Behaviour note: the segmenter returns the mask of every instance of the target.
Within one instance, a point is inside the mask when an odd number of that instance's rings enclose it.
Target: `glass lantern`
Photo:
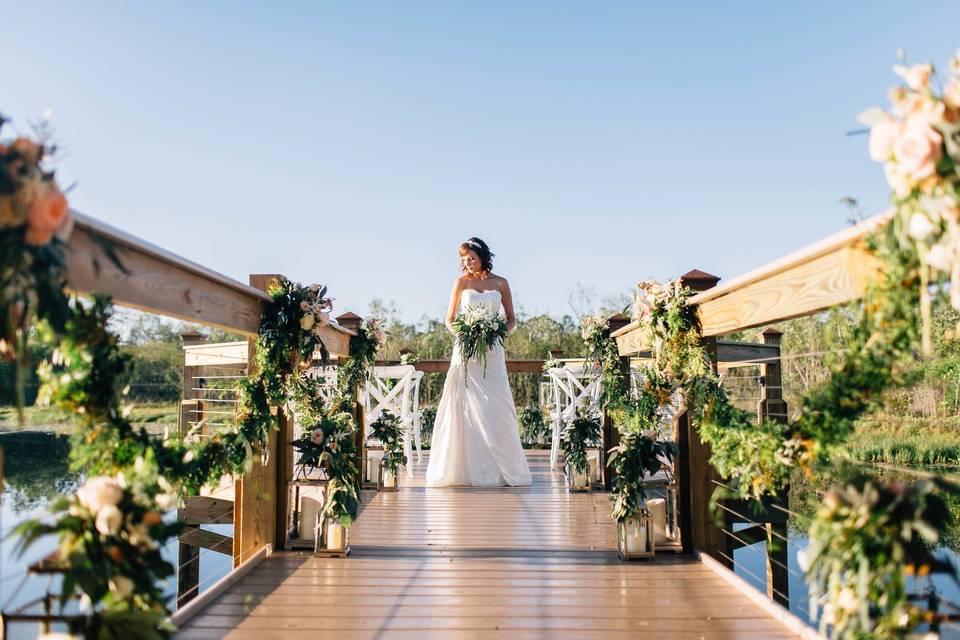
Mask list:
[[[618,554],[621,560],[652,559],[655,555],[654,528],[653,517],[649,509],[644,505],[636,516],[628,518],[618,523],[617,530],[618,535],[617,540]]]
[[[322,530],[322,535],[318,536],[315,552],[337,557],[344,557],[348,556],[350,552],[349,539],[349,528],[341,524],[337,519],[318,515],[318,528]]]
[[[287,545],[291,548],[312,548],[316,546],[317,533],[316,529],[317,515],[322,512],[326,499],[326,480],[302,479],[288,482],[288,492],[289,516],[287,522]]]
[[[679,523],[678,508],[678,484],[674,482],[657,482],[646,485],[647,491],[655,496],[646,501],[646,505],[653,517],[653,526],[654,540],[657,550],[682,552],[682,543]]]
[[[568,491],[572,492],[591,491],[591,479],[589,469],[586,472],[578,470],[574,470],[569,464],[565,468],[565,473],[567,481]]]
[[[395,469],[388,466],[385,459],[381,459],[379,467],[379,472],[377,476],[377,487],[378,491],[395,492],[399,490],[398,476]]]
[[[367,448],[366,450],[366,458],[364,466],[364,484],[372,486],[375,485],[379,487],[379,483],[380,471],[384,455],[383,448]]]

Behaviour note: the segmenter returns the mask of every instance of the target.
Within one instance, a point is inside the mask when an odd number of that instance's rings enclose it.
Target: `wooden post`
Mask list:
[[[613,423],[606,406],[604,406],[602,417],[602,436],[600,456],[599,462],[605,491],[611,490],[614,477],[613,470],[608,467],[609,455],[610,450],[618,446],[620,442],[620,431]],[[630,380],[630,357],[620,357],[619,362],[620,368],[619,373],[621,380],[629,390]],[[611,333],[616,331],[630,323],[630,317],[618,314],[608,319],[608,328]]]
[[[251,472],[236,480],[235,485],[233,554],[235,567],[240,565],[265,545],[276,543],[277,521],[282,513],[278,509],[278,502],[286,503],[286,485],[279,489],[277,481],[278,433],[271,430],[266,445],[267,464],[262,464],[259,459],[255,459]],[[250,276],[249,282],[252,287],[266,291],[270,284],[283,276],[268,274],[255,274]],[[248,369],[253,374],[255,341],[248,338]]]
[[[782,387],[782,370],[780,358],[781,354],[780,348],[782,332],[772,328],[768,328],[762,332],[764,344],[776,347],[775,353],[760,366],[762,379],[761,399],[758,404],[758,421],[769,420],[779,422],[787,422],[787,404],[783,398]],[[787,536],[787,526],[785,522],[765,523],[766,535],[766,584],[768,597],[784,606],[789,608],[789,576],[786,568],[788,564],[788,552],[785,540]]]
[[[708,504],[720,478],[709,462],[711,454],[710,447],[702,442],[690,417],[689,410],[685,408],[682,415],[676,418],[677,436],[681,457],[677,476],[680,485],[681,533],[686,536],[683,542],[685,550],[691,551],[695,548],[708,553],[726,566],[732,569],[732,546],[729,538],[716,525]],[[719,282],[720,278],[699,270],[693,270],[680,277],[684,286],[699,292],[712,288]],[[704,338],[703,343],[715,372],[717,365],[717,338]],[[730,519],[724,514],[724,527],[730,529]]]
[[[362,487],[364,465],[366,460],[366,427],[364,406],[362,400],[363,390],[358,388],[354,400],[353,415],[357,429],[355,447],[357,454],[356,464],[357,472],[356,483]],[[363,318],[353,312],[348,312],[336,318],[337,323],[350,330],[360,333],[363,323]]]
[[[186,366],[186,354],[184,350],[184,362],[182,368],[182,389],[178,428],[179,438],[184,439],[191,429],[191,423],[200,421],[201,403],[196,399],[202,396],[196,389],[200,387],[200,377],[202,368],[198,366]],[[199,592],[200,568],[200,551],[199,547],[179,542],[178,547],[177,602],[178,609],[197,596]],[[192,331],[181,334],[183,346],[202,344],[205,340],[205,336],[197,331]]]

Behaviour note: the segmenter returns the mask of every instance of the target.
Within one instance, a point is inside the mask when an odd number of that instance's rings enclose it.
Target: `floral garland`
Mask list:
[[[601,315],[590,315],[583,318],[581,325],[581,336],[588,350],[587,359],[600,367],[601,400],[604,406],[618,408],[628,395],[629,389],[621,374],[619,352],[615,341],[611,336],[610,329],[606,318]]]
[[[48,143],[49,133],[42,125],[38,142],[22,136],[12,140],[0,140],[0,357],[12,364],[14,375],[14,397],[17,408],[22,409],[24,376],[29,364],[26,335],[38,316],[44,318],[61,332],[68,318],[67,297],[63,292],[66,282],[64,243],[72,228],[72,220],[66,198],[57,185],[53,172],[47,165],[57,148]],[[8,121],[0,114],[0,133]]]

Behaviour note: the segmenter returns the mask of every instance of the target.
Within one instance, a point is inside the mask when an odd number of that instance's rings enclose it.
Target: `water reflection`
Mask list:
[[[0,447],[4,452],[4,489],[3,498],[5,509],[13,514],[30,512],[45,506],[52,497],[76,491],[79,485],[80,474],[69,470],[69,457],[70,445],[68,437],[52,433],[35,431],[0,434]]]

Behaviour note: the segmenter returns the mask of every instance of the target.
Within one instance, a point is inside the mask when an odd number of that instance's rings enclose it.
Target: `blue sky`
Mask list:
[[[364,310],[372,297],[394,300],[405,319],[442,315],[457,267],[456,245],[471,234],[485,238],[497,253],[496,270],[510,279],[516,299],[527,313],[567,313],[567,298],[578,282],[608,294],[628,290],[637,279],[671,277],[695,267],[729,278],[842,228],[849,214],[838,200],[854,195],[870,214],[884,209],[887,195],[880,167],[868,161],[865,137],[846,137],[861,109],[885,102],[898,47],[912,60],[944,65],[957,46],[960,3],[952,2],[275,2],[30,2],[4,3],[3,80],[0,107],[21,129],[52,107],[57,137],[68,152],[58,167],[62,183],[79,182],[71,197],[73,207],[243,281],[254,272],[279,272],[299,281],[328,283],[339,310]]]

